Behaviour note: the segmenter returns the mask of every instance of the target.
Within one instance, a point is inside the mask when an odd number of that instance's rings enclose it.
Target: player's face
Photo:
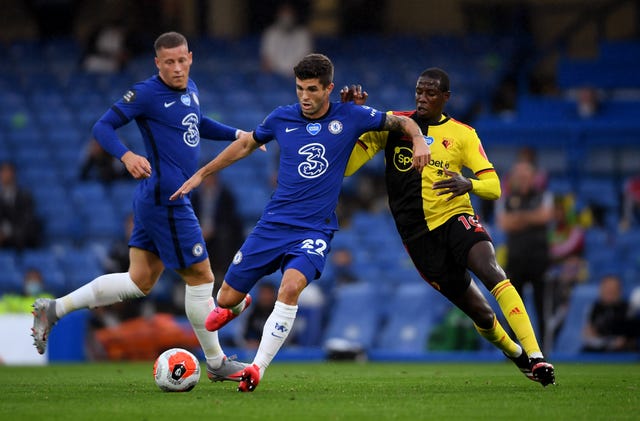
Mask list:
[[[445,105],[450,96],[450,92],[443,92],[440,88],[440,80],[427,77],[420,77],[417,82],[415,91],[416,109],[418,117],[422,119],[439,121],[439,120]]]
[[[163,48],[158,51],[156,55],[155,62],[162,80],[169,86],[175,89],[186,89],[189,76],[190,67],[192,63],[192,53],[188,51],[188,45],[182,45],[174,48]]]
[[[296,93],[304,116],[308,118],[318,118],[325,114],[329,107],[329,96],[335,84],[331,83],[326,87],[321,84],[318,78],[303,80],[296,78]]]

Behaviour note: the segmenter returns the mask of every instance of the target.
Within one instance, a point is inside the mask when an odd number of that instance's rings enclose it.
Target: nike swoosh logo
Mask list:
[[[299,129],[299,127],[293,128],[287,128],[289,127],[285,128],[285,132],[288,133]]]
[[[283,339],[283,337],[275,334],[272,332],[271,331],[271,335],[277,338],[282,339]]]
[[[176,101],[171,101],[173,102],[165,102],[164,105],[165,108],[168,108],[173,105]]]

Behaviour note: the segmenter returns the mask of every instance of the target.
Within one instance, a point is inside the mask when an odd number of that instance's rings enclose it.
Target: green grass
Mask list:
[[[509,363],[458,364],[430,363],[294,363],[276,362],[269,368],[263,381],[254,393],[238,393],[234,382],[210,383],[204,374],[197,387],[189,393],[165,393],[156,388],[152,376],[152,363],[59,364],[42,367],[0,367],[0,419],[7,420],[255,420],[531,420],[612,420],[638,419],[640,412],[640,366],[636,364],[556,364],[557,385],[545,388],[526,379]]]

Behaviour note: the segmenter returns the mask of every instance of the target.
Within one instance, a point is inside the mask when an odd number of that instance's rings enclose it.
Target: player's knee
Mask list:
[[[304,286],[299,283],[291,282],[283,282],[280,287],[278,293],[278,301],[291,305],[296,305],[299,297],[301,293],[304,288]]]
[[[150,293],[152,289],[156,282],[149,277],[141,277],[139,276],[134,278],[133,275],[131,279],[134,283],[142,293],[146,296]]]
[[[474,323],[478,326],[484,329],[489,329],[493,327],[494,321],[496,316],[494,312],[490,306],[487,305],[479,307],[474,318]]]

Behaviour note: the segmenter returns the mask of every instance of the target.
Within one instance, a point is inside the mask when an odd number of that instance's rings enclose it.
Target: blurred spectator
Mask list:
[[[117,21],[111,21],[106,24],[98,28],[90,37],[82,59],[82,66],[85,71],[96,73],[115,73],[121,71],[125,66],[131,55],[128,45],[128,39],[127,32],[124,26]]]
[[[42,274],[38,269],[30,268],[24,273],[23,282],[23,290],[22,294],[3,294],[0,298],[0,314],[11,313],[21,313],[28,314],[32,312],[32,307],[33,301],[37,298],[52,298],[53,296],[45,291],[44,280]]]
[[[492,98],[491,103],[491,112],[499,116],[504,119],[509,119],[513,118],[516,112],[518,95],[517,79],[512,76],[507,76],[501,81]]]
[[[80,179],[84,181],[91,180],[98,181],[107,184],[119,179],[125,179],[129,178],[128,172],[122,163],[113,158],[109,153],[107,153],[95,139],[91,139],[87,145],[80,170]]]
[[[549,243],[548,234],[549,224],[553,216],[553,199],[552,194],[536,185],[536,169],[530,162],[520,161],[514,164],[509,173],[506,192],[498,202],[496,216],[498,225],[506,234],[507,259],[506,272],[517,291],[524,298],[524,286],[529,284],[533,287],[534,305],[537,317],[539,337],[546,329],[544,316],[545,282],[546,273],[549,266]]]
[[[372,171],[361,170],[361,172],[347,179],[346,183],[353,181],[353,186],[343,185],[343,191],[339,199],[338,207],[336,212],[343,227],[349,227],[354,213],[362,211],[372,213],[385,212],[389,210],[386,190],[386,186],[383,174]]]
[[[573,195],[557,196],[554,201],[554,216],[551,224],[550,241],[550,249],[551,265],[547,278],[547,290],[548,294],[545,300],[546,308],[547,332],[542,332],[544,341],[553,341],[563,322],[567,312],[572,289],[576,284],[586,282],[588,275],[588,263],[583,256],[585,237],[585,231],[578,221],[578,216],[576,212]]]
[[[594,117],[599,112],[600,106],[600,97],[598,91],[592,87],[581,87],[576,92],[576,112],[579,117],[583,119],[588,119]]]
[[[534,169],[534,184],[537,189],[542,190],[546,189],[548,184],[548,173],[538,165],[537,152],[533,147],[526,145],[520,148],[517,153],[515,158],[516,162],[525,162],[531,164]],[[496,201],[490,200],[485,200],[481,199],[481,220],[490,224],[494,222]],[[509,173],[503,180],[502,193],[504,195],[509,193]]]
[[[334,279],[334,284],[337,288],[342,285],[350,284],[358,282],[359,278],[353,266],[353,255],[350,249],[343,247],[333,250],[330,256],[332,267],[333,268],[332,272]]]
[[[622,215],[620,223],[620,227],[621,231],[625,231],[633,226],[638,226],[640,223],[640,176],[635,176],[629,178],[625,183],[622,198]]]
[[[129,213],[125,218],[123,224],[123,234],[121,238],[117,240],[110,246],[106,257],[103,262],[103,270],[107,273],[114,273],[127,272],[129,269],[129,247],[128,245],[129,239],[133,230],[133,214]]]
[[[15,166],[9,162],[2,162],[0,165],[0,248],[13,248],[20,250],[27,248],[37,247],[41,241],[41,223],[36,214],[36,207],[30,191],[18,186]]]
[[[640,335],[640,320],[631,318],[629,303],[622,295],[622,285],[620,279],[614,275],[606,275],[601,279],[599,292],[599,296],[591,311],[587,325],[584,331],[584,350],[594,352],[613,352],[634,351],[638,350],[638,339]]]
[[[527,162],[531,164],[534,168],[535,172],[534,179],[535,186],[539,189],[546,189],[548,184],[548,175],[547,171],[542,168],[540,168],[537,156],[537,152],[533,147],[529,146],[524,146],[519,149],[516,158],[516,162]]]
[[[272,25],[266,28],[262,35],[261,41],[260,52],[263,70],[289,77],[293,75],[293,67],[306,55],[312,52],[313,47],[312,42],[312,35],[307,27],[299,23],[296,9],[292,3],[284,2],[278,8],[275,21]]]
[[[212,174],[203,180],[202,184],[192,194],[191,200],[195,212],[200,222],[217,285],[221,283],[225,273],[235,254],[242,244],[244,240],[243,224],[238,211],[235,198],[231,191],[224,185],[217,174]]]
[[[277,291],[274,284],[267,282],[259,283],[257,296],[252,304],[247,310],[248,314],[246,318],[242,333],[243,344],[246,348],[253,349],[257,349],[260,343],[265,323],[272,312],[277,298]]]

